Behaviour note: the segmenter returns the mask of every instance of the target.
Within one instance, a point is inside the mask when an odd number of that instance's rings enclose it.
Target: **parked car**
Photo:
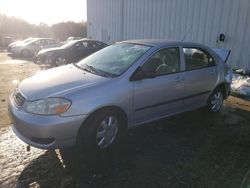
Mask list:
[[[25,38],[27,39],[16,41],[14,42],[9,44],[7,48],[7,51],[10,52],[12,47],[16,45],[21,45],[25,43],[29,42],[35,39],[36,38]]]
[[[231,79],[229,66],[225,63],[229,53],[222,57],[210,48],[200,44],[183,42],[171,42],[147,40],[135,40],[116,43],[101,50],[89,56],[77,63],[50,69],[24,79],[9,98],[9,113],[13,123],[11,127],[18,137],[28,144],[39,148],[50,149],[61,148],[78,145],[81,153],[90,154],[96,154],[101,151],[105,151],[119,141],[120,137],[126,129],[133,128],[155,120],[206,106],[210,111],[215,113],[221,110],[224,101],[229,95]]]
[[[36,53],[42,49],[53,47],[56,47],[61,45],[61,44],[56,42],[54,39],[46,38],[36,38],[27,42],[17,44],[11,47],[10,52],[16,55],[19,55],[23,57],[31,57],[35,55]]]
[[[57,48],[52,48],[41,50],[34,59],[34,62],[38,64],[49,64],[54,66],[58,66],[74,62],[76,62],[89,55],[107,46],[108,45],[104,43],[99,41],[86,39],[81,39],[83,40],[74,40],[70,42],[69,42],[62,46]]]

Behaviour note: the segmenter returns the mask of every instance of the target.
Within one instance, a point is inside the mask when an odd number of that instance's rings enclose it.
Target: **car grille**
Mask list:
[[[17,89],[14,94],[14,99],[16,106],[20,107],[24,104],[25,100],[25,98]]]

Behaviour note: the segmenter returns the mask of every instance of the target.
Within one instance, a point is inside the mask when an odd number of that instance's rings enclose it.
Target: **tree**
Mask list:
[[[15,17],[11,17],[1,14],[0,15],[0,37],[3,36],[12,36],[17,39],[20,39],[30,37],[54,37],[54,38],[62,41],[68,38],[69,36],[80,37],[82,38],[87,36],[87,25],[86,23],[64,22],[63,22],[49,26],[48,25],[44,23],[40,23],[39,25],[31,24],[21,19]]]
[[[63,22],[56,24],[52,25],[51,29],[53,34],[53,37],[60,40],[65,40],[69,37],[71,36],[84,38],[85,37],[87,36],[87,24],[85,23],[66,22],[65,22]]]

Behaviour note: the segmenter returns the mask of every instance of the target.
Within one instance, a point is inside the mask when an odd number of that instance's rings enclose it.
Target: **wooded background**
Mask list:
[[[0,14],[0,37],[12,37],[15,39],[23,39],[29,37],[50,37],[60,41],[65,41],[68,37],[72,36],[77,37],[81,37],[83,38],[87,36],[87,26],[86,22],[79,23],[68,21],[70,22],[62,22],[54,24],[50,26],[44,23],[40,23],[39,25],[31,24],[27,22],[24,20],[14,17],[7,16],[3,14]]]

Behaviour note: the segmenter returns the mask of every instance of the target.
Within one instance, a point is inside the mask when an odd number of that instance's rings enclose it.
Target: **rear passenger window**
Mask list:
[[[191,70],[203,68],[213,66],[215,65],[215,63],[212,57],[206,52],[200,49],[194,48],[183,48],[184,56],[185,56],[186,70]]]

